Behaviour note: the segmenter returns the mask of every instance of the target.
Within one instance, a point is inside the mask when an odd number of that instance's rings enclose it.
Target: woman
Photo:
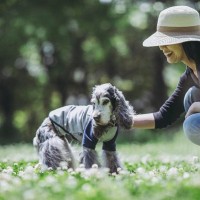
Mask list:
[[[158,46],[165,56],[168,63],[174,63],[181,62],[186,65],[186,70],[180,78],[178,85],[174,92],[162,106],[158,112],[139,115],[134,116],[134,121],[133,128],[163,128],[173,123],[179,118],[182,113],[186,112],[185,119],[183,126],[184,131],[188,138],[195,144],[200,145],[200,22],[199,13],[195,10],[186,6],[174,6],[162,11],[159,16],[157,26],[157,31],[143,42],[143,46],[149,47]]]

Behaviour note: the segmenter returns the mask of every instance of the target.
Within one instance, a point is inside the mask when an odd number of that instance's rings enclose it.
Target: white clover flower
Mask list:
[[[71,173],[74,172],[73,168],[69,168],[67,171],[69,172],[67,173]]]
[[[11,190],[12,188],[10,183],[6,181],[2,181],[1,179],[0,186],[0,190],[1,190],[5,192]]]
[[[87,193],[87,196],[92,197],[96,195],[96,191],[92,186],[91,184],[86,183],[84,184],[83,184],[81,189],[86,193]]]
[[[42,164],[41,163],[37,163],[34,168],[36,170],[41,170],[42,166]]]
[[[140,167],[136,169],[136,173],[140,174],[144,174],[145,173],[145,169],[141,167]]]
[[[141,179],[139,179],[135,181],[135,184],[138,186],[142,184],[143,182],[143,180]]]
[[[71,171],[70,172],[71,175],[75,175],[77,173],[74,171],[75,170]]]
[[[107,177],[108,173],[109,173],[109,169],[107,168],[101,168],[100,170],[99,168],[97,175],[96,175],[98,179],[102,179],[106,177]]]
[[[59,184],[55,184],[52,188],[53,192],[59,193],[63,190],[62,189]]]
[[[91,168],[98,169],[98,165],[97,164],[93,164],[92,166],[93,167]]]
[[[25,173],[23,172],[25,171],[19,171],[18,174],[19,177],[23,177]]]
[[[144,172],[146,173],[140,174],[140,176],[141,178],[147,180],[151,179],[152,178],[150,174],[148,172]]]
[[[74,187],[75,189],[78,183],[76,179],[77,178],[72,177],[74,176],[69,176],[67,180],[66,179],[66,184],[68,188],[72,188],[73,189]]]
[[[187,172],[184,172],[183,177],[183,179],[188,179],[190,176],[191,175]]]
[[[102,173],[106,174],[106,176],[109,172],[111,170],[107,167],[103,167],[105,168],[101,168]]]
[[[35,171],[34,167],[30,166],[27,166],[24,171],[25,173],[29,173],[30,174],[34,173],[34,169]]]
[[[48,185],[52,185],[57,184],[57,181],[55,177],[54,176],[50,176],[50,175],[46,177],[45,180]]]
[[[192,159],[193,163],[198,163],[199,161],[199,160],[198,156],[193,156]]]
[[[46,167],[48,166],[43,165],[42,165],[40,169],[41,172],[50,171],[53,169],[51,168]]]
[[[68,166],[62,166],[61,168],[62,170],[67,171],[68,170]]]
[[[159,171],[162,172],[162,173],[167,171],[167,167],[163,165],[159,167]]]
[[[39,180],[38,186],[41,188],[45,188],[46,187],[46,183],[45,180],[41,180],[40,182]]]
[[[118,167],[117,170],[118,174],[121,170],[122,172],[122,168]]]
[[[12,182],[15,186],[19,186],[21,183],[21,181],[19,177],[12,177]]]
[[[77,167],[75,171],[78,173],[83,173],[86,169],[82,167],[79,167],[78,169]]]
[[[120,175],[125,175],[123,176],[127,175],[130,175],[129,171],[125,170],[122,170],[122,168],[119,172]]]
[[[36,199],[35,196],[34,190],[26,190],[28,191],[24,191],[23,195],[24,199],[29,200],[35,200]]]
[[[195,168],[199,170],[200,168],[200,163],[196,163],[195,166]]]
[[[84,184],[83,184],[81,189],[86,192],[90,192],[92,190],[92,186],[90,184],[86,183]]]
[[[79,166],[79,168],[85,168],[85,166],[82,162]]]
[[[170,163],[171,159],[168,155],[162,155],[160,158],[161,162],[164,163]]]
[[[13,168],[9,166],[1,172],[6,173],[11,175],[13,172]]]
[[[160,178],[156,177],[152,177],[151,182],[154,184],[160,183],[161,182]]]
[[[97,177],[98,175],[98,168],[89,168],[91,169],[86,169],[82,175],[84,178],[88,179],[90,177]]]
[[[110,175],[115,176],[117,176],[117,174],[118,173],[114,172]]]
[[[64,161],[60,162],[60,168],[63,170],[67,170],[68,168],[68,163],[69,162]]]
[[[179,175],[178,174],[178,169],[174,167],[173,167],[168,170],[166,175],[170,177],[175,176]]]
[[[0,180],[4,180],[8,182],[12,180],[12,176],[10,174],[6,173],[2,173],[1,175],[0,173]]]
[[[53,171],[53,168],[52,167],[48,167],[47,170],[49,171]]]
[[[37,175],[32,173],[27,173],[25,171],[22,177],[24,180],[37,180],[38,178],[38,176]]]
[[[151,178],[154,177],[155,177],[155,172],[153,171],[149,171],[148,173]]]

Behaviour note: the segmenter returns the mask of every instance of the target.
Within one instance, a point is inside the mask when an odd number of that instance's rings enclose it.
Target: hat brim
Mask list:
[[[143,46],[146,47],[150,47],[159,46],[168,45],[177,44],[189,41],[200,41],[200,33],[198,32],[188,33],[182,34],[184,33],[172,32],[164,33],[157,31],[145,40],[144,39]]]

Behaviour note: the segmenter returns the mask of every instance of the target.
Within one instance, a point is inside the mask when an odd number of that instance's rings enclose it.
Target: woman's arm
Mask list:
[[[153,114],[154,113],[150,113],[148,114],[144,114],[134,115],[133,118],[133,128],[151,129],[154,129],[155,127],[155,120]]]

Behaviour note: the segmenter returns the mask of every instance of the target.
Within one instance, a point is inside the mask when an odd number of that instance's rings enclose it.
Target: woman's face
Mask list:
[[[168,63],[177,63],[182,61],[182,62],[187,58],[183,48],[182,45],[183,44],[175,44],[171,45],[159,46],[160,50],[164,52],[163,53],[166,57]]]

